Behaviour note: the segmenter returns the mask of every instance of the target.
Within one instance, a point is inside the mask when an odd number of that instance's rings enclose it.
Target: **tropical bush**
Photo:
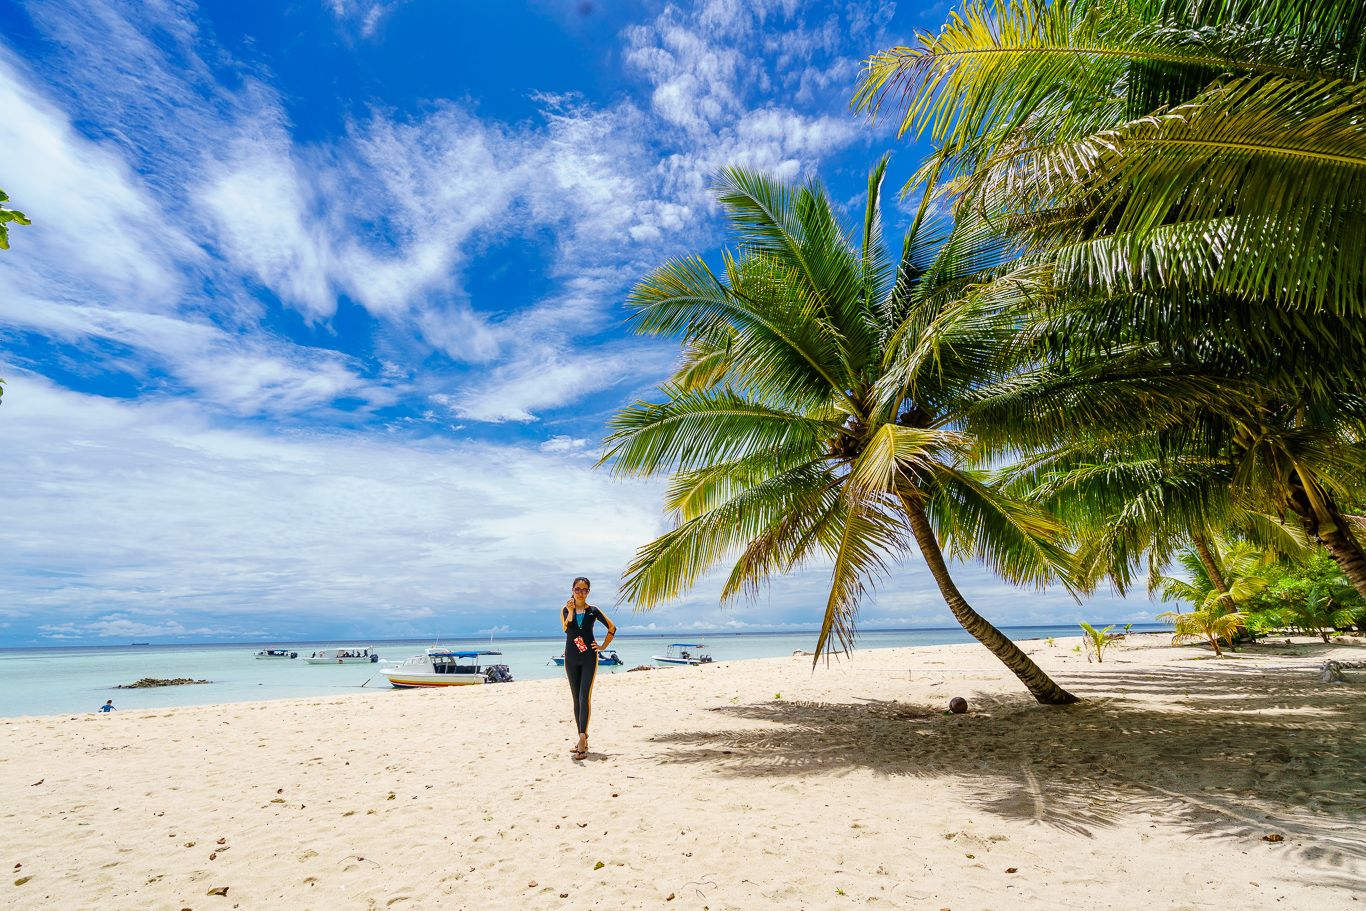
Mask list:
[[[1366,603],[1347,581],[1341,570],[1328,555],[1320,551],[1300,563],[1278,563],[1266,568],[1268,587],[1251,600],[1247,608],[1249,627],[1257,631],[1296,629],[1311,635],[1320,635],[1326,643],[1333,629],[1366,625]]]

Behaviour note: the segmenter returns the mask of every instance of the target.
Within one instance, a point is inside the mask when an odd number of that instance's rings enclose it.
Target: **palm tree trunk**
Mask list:
[[[1230,593],[1221,569],[1210,548],[1208,539],[1203,534],[1192,529],[1191,534],[1192,544],[1200,559],[1213,586],[1227,599]]]
[[[1213,587],[1223,595],[1222,604],[1232,610],[1237,610],[1221,568],[1213,553],[1208,538],[1204,535],[1203,530],[1198,532],[1192,528],[1190,534],[1192,545],[1200,559]],[[1236,631],[1229,635],[1229,644],[1232,649],[1244,634]]]
[[[1359,594],[1366,599],[1366,554],[1354,535],[1349,521],[1326,492],[1320,491],[1321,510],[1315,509],[1298,477],[1292,477],[1292,487],[1289,504],[1302,520],[1306,533],[1324,547]]]
[[[1078,698],[1059,686],[1015,644],[969,605],[952,580],[935,534],[921,505],[903,496],[902,503],[922,555],[955,619],[975,638],[985,646],[1015,674],[1039,703],[1049,705],[1063,705],[1079,702]]]
[[[1335,531],[1321,533],[1318,538],[1341,568],[1357,592],[1366,598],[1366,554],[1344,522],[1340,519],[1341,523]]]

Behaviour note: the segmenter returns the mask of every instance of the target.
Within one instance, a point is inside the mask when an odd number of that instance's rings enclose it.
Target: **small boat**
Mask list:
[[[131,646],[149,646],[152,644],[149,642],[134,642],[129,644]]]
[[[387,667],[379,669],[395,688],[458,686],[509,682],[513,679],[508,666],[503,664],[481,665],[478,659],[483,656],[502,654],[498,651],[482,650],[455,650],[444,647],[433,647],[425,650],[422,654],[411,657],[395,667]]]
[[[615,649],[607,649],[598,652],[598,666],[619,666],[625,664]],[[565,662],[564,654],[552,656],[551,661],[557,666],[563,666]]]
[[[298,657],[298,652],[285,649],[265,649],[255,653],[254,657],[258,660],[273,659],[293,659]]]
[[[356,664],[375,663],[380,660],[378,655],[371,646],[365,647],[342,647],[318,650],[303,660],[311,665]]]
[[[688,651],[700,649],[704,646],[700,643],[674,643],[667,646],[665,656],[652,656],[654,661],[664,664],[677,665],[689,665],[694,666],[713,662],[711,656],[699,651]]]

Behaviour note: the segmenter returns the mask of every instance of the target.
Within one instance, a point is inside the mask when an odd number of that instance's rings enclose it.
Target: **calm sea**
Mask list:
[[[379,699],[399,694],[377,670],[381,665],[308,665],[302,660],[255,660],[254,653],[266,647],[289,648],[303,656],[323,647],[372,645],[385,661],[400,662],[434,643],[428,640],[367,642],[333,642],[73,647],[0,650],[0,716],[54,715],[94,711],[108,699],[120,710],[318,696],[373,691]],[[787,655],[814,647],[815,632],[773,634],[763,633],[646,637],[620,636],[612,643],[626,664],[619,668],[600,668],[601,672],[619,673],[664,654],[667,644],[680,641],[701,642],[716,662]],[[548,639],[448,640],[440,644],[459,648],[496,649],[503,655],[487,661],[508,664],[516,680],[562,677],[565,672],[549,660],[561,651],[563,639]],[[857,650],[973,641],[962,629],[954,628],[863,632],[858,639]],[[1077,626],[1006,627],[1004,631],[1015,640],[1079,635]],[[208,679],[212,683],[133,690],[115,689],[144,677]],[[1165,630],[1168,626],[1134,624],[1134,631]]]

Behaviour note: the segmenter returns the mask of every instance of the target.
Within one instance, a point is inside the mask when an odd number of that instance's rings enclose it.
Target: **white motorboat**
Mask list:
[[[378,655],[371,646],[364,647],[341,647],[318,650],[302,660],[311,665],[324,665],[377,663],[380,659]]]
[[[279,659],[293,659],[298,657],[298,652],[286,649],[265,649],[255,653],[254,657],[258,660]]]
[[[480,665],[479,660],[482,656],[501,655],[499,651],[481,650],[456,650],[444,647],[432,647],[394,667],[384,667],[379,670],[395,688],[479,685],[487,683],[513,682],[507,664]]]
[[[704,646],[700,643],[674,643],[667,646],[665,656],[652,656],[654,661],[664,664],[675,665],[687,665],[694,666],[713,662],[711,656],[699,651]]]

